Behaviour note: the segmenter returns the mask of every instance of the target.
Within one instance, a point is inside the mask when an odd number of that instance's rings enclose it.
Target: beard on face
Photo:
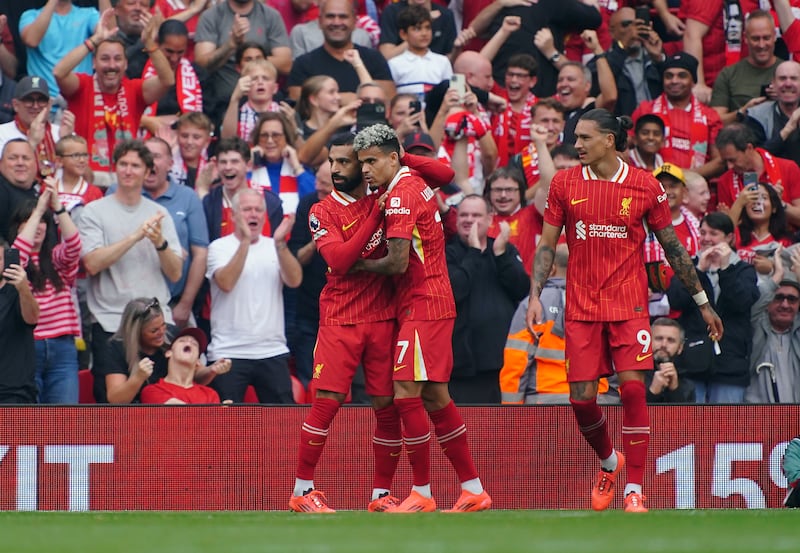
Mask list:
[[[349,178],[341,175],[333,175],[332,178],[333,184],[335,189],[341,192],[350,192],[362,184],[362,178],[360,174],[354,176]]]

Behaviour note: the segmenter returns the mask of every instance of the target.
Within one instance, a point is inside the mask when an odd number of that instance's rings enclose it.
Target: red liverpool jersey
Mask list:
[[[399,238],[411,241],[408,267],[405,273],[396,277],[398,320],[437,320],[455,318],[456,311],[446,263],[444,234],[439,212],[432,189],[420,178],[410,174],[408,168],[403,167],[390,184],[385,210],[386,239]]]
[[[570,253],[567,271],[567,299],[565,317],[570,320],[595,321],[617,321],[648,317],[648,283],[643,260],[643,243],[646,236],[645,221],[654,232],[671,225],[671,216],[665,191],[661,185],[649,172],[631,167],[621,160],[619,170],[610,181],[599,179],[588,166],[580,166],[557,172],[551,184],[544,219],[546,223],[564,228]]]
[[[379,274],[361,271],[352,273],[335,271],[329,267],[326,283],[320,297],[320,325],[327,326],[355,324],[390,320],[395,317],[394,289],[391,279]],[[358,249],[360,258],[380,258],[386,255],[386,246],[379,217],[374,224],[369,216],[378,197],[376,193],[357,200],[345,193],[334,190],[329,196],[312,206],[309,216],[309,227],[317,248],[330,267],[335,261],[327,257],[334,254],[328,246],[340,245],[352,239],[364,224],[372,225],[375,229],[359,244],[352,245]]]

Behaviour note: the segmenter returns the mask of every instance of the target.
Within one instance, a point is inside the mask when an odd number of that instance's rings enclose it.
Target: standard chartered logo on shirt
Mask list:
[[[588,237],[597,238],[627,239],[628,235],[628,228],[624,225],[612,225],[590,224],[588,228]],[[579,219],[575,224],[576,232],[576,237],[581,240],[587,240],[587,230],[585,222]]]
[[[586,240],[587,236],[586,235],[586,228],[585,224],[582,220],[578,220],[576,224],[576,235],[578,239],[582,240]]]

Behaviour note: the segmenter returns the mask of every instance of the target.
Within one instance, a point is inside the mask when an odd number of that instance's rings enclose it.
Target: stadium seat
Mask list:
[[[83,369],[79,371],[79,404],[95,404],[96,402],[93,395],[93,376],[90,369]]]
[[[301,381],[293,373],[291,377],[293,396],[295,403],[302,404],[311,403],[305,387]]]

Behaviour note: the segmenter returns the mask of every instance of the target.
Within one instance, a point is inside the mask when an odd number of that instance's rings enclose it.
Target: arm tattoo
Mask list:
[[[667,260],[684,287],[692,294],[698,293],[703,290],[696,273],[695,267],[685,248],[677,237],[673,227],[669,226],[654,233],[664,250]]]
[[[532,282],[532,288],[537,294],[541,291],[550,275],[554,259],[555,249],[548,245],[538,245],[533,263]]]

